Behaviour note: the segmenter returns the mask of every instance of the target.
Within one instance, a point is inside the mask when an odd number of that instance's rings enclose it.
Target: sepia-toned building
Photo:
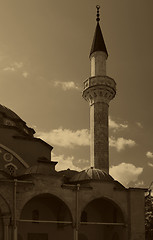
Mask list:
[[[0,105],[0,240],[60,240],[64,239],[73,240],[145,240],[144,217],[144,189],[136,188],[126,188],[121,184],[109,175],[109,154],[108,131],[108,114],[109,102],[115,97],[116,91],[116,82],[106,74],[106,62],[108,54],[99,23],[99,6],[97,6],[97,24],[90,54],[91,71],[91,75],[84,83],[83,98],[89,102],[90,110],[90,132],[91,136],[90,149],[90,167],[80,172],[69,169],[57,172],[55,167],[58,163],[51,160],[51,152],[53,147],[42,140],[34,137],[35,131],[27,126],[25,122],[15,113],[6,107]]]

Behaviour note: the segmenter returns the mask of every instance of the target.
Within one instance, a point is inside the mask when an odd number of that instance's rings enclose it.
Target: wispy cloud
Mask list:
[[[68,169],[68,168],[72,170],[81,171],[81,169],[73,164],[74,157],[72,156],[65,157],[64,155],[57,155],[53,153],[52,154],[52,161],[56,161],[59,163],[56,165],[56,169],[57,171],[64,170]]]
[[[12,65],[16,68],[18,69],[23,67],[23,62],[14,62]]]
[[[15,62],[13,63],[8,66],[3,68],[4,71],[12,71],[13,72],[17,70],[18,69],[22,68],[23,67],[23,63],[21,62]]]
[[[112,147],[116,148],[119,153],[120,151],[125,149],[125,147],[133,147],[137,144],[136,143],[135,141],[130,139],[126,139],[122,137],[115,139],[114,137],[110,137],[109,139],[109,143],[110,147]]]
[[[134,186],[135,187],[139,188],[144,187],[144,181],[142,180],[137,182],[136,182]]]
[[[127,123],[121,124],[123,123],[118,123],[113,120],[109,117],[109,125],[110,129],[113,129],[114,131],[128,128],[128,124]]]
[[[82,168],[82,169],[86,168],[90,166],[90,160],[88,159],[78,159],[77,162],[78,167]]]
[[[153,160],[153,153],[149,151],[146,153],[147,158],[152,158]]]
[[[15,67],[11,66],[7,66],[9,67],[6,67],[2,70],[7,71],[13,71],[11,72],[15,71]]]
[[[25,72],[22,73],[22,75],[25,79],[26,78],[29,76],[29,73],[25,71]]]
[[[153,164],[149,162],[148,161],[148,166],[153,167]]]
[[[23,62],[14,62],[8,66],[4,67],[3,70],[3,71],[8,72],[15,72],[19,71],[19,72],[24,78],[28,78],[29,74],[28,72],[23,69]]]
[[[128,163],[124,163],[124,162],[116,166],[112,166],[110,169],[110,173],[114,179],[118,180],[120,182],[125,186],[127,187],[130,182],[136,182],[138,179],[139,175],[143,172],[143,168],[139,167],[136,167],[135,165]]]
[[[152,159],[153,159],[153,153],[149,151],[146,153],[147,158]],[[148,166],[151,167],[153,167],[153,163],[149,162],[148,161]]]
[[[136,122],[136,124],[139,128],[143,128],[143,126],[140,122]]]
[[[64,129],[60,128],[58,129],[53,129],[52,131],[48,132],[38,132],[37,135],[38,137],[43,139],[45,141],[52,145],[55,145],[63,147],[72,147],[72,149],[75,145],[80,146],[88,146],[89,144],[89,130],[87,129],[83,129],[75,131],[73,131],[69,129]]]
[[[78,90],[79,90],[78,86],[74,83],[76,82],[70,81],[65,82],[59,81],[55,81],[54,84],[55,87],[59,87],[63,89],[64,91],[69,90],[73,90],[71,89]]]

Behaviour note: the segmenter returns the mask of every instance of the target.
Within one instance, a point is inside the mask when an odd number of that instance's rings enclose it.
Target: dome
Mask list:
[[[4,127],[8,128],[12,127],[17,129],[25,135],[33,137],[34,132],[35,133],[34,129],[30,128],[25,124],[27,123],[23,121],[18,115],[8,108],[0,104],[0,127]]]
[[[0,113],[5,117],[7,117],[11,119],[18,120],[22,120],[23,121],[18,115],[8,108],[0,104]]]
[[[74,170],[72,170],[68,168],[67,170],[62,170],[58,172],[58,175],[62,176],[68,179],[70,179],[78,173],[78,171]]]
[[[95,167],[91,167],[89,168],[84,170],[73,176],[70,180],[70,182],[78,182],[91,180],[100,181],[112,181],[114,180],[109,174],[102,170],[94,168]]]

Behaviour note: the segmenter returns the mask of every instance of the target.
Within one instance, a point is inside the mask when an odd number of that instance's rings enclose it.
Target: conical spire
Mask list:
[[[104,40],[101,29],[99,23],[100,20],[99,15],[99,10],[100,6],[98,5],[96,6],[97,10],[97,19],[96,17],[97,24],[95,32],[93,41],[90,53],[90,56],[93,52],[100,51],[105,52],[107,55],[108,57],[108,54]]]

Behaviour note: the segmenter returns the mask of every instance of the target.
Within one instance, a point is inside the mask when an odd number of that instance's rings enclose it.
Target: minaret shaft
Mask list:
[[[111,78],[107,76],[93,76],[95,77],[91,77],[84,82],[84,86],[83,95],[84,99],[88,101],[90,106],[90,140],[91,138],[90,145],[90,160],[91,166],[102,170],[108,173],[109,173],[109,155],[108,132],[108,113],[109,103],[111,99],[113,99],[116,93],[116,85],[115,81]]]
[[[108,173],[109,173],[109,156],[108,137],[108,105],[107,103],[99,102],[90,106],[90,154],[90,158],[91,166],[93,166],[98,169],[101,169]]]
[[[106,60],[107,56],[105,52],[97,51],[99,52],[95,52],[91,55],[90,59],[91,63],[91,77],[96,76],[105,76],[106,74]]]

